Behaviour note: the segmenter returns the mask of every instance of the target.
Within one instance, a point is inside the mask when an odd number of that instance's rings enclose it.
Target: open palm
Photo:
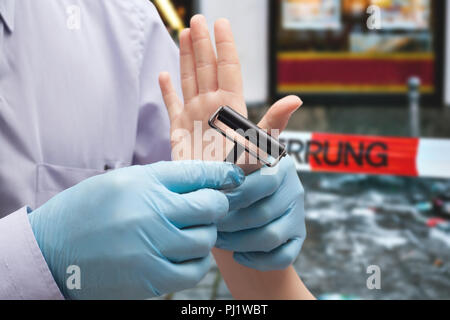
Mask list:
[[[201,121],[204,129],[208,128],[208,121],[212,114],[221,106],[226,105],[231,107],[242,115],[247,116],[247,109],[243,92],[241,68],[230,24],[226,19],[219,19],[215,24],[215,37],[217,56],[210,38],[206,20],[203,16],[197,15],[192,18],[190,29],[184,29],[180,36],[180,48],[181,78],[184,100],[184,104],[177,95],[168,73],[161,73],[160,78],[160,84],[165,103],[169,113],[172,133],[178,129],[184,129],[192,132],[195,121]],[[300,107],[302,102],[298,97],[291,96],[277,102],[269,111],[259,125],[265,129],[284,129],[292,113]],[[179,139],[173,139],[172,144],[176,143]]]

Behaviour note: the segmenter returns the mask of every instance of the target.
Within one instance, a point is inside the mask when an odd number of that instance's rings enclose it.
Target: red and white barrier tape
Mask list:
[[[400,138],[369,136],[316,133],[295,132],[289,131],[283,133],[280,138],[281,142],[286,145],[288,152],[296,162],[298,171],[317,171],[345,173],[409,176],[415,177],[450,178],[450,140],[442,139]]]

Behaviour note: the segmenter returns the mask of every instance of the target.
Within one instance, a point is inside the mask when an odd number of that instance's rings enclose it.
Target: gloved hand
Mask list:
[[[230,213],[220,220],[218,224],[218,239],[215,247],[234,252],[233,258],[242,265],[262,271],[279,270],[285,269],[294,262],[300,251],[306,236],[304,205],[304,191],[297,174],[294,162],[290,157],[286,157],[279,163],[277,173],[273,175],[262,175],[260,170],[248,176],[241,186],[231,191],[226,193],[230,203]]]
[[[188,161],[184,162],[163,162],[146,166],[137,166],[118,170],[89,179],[63,192],[29,215],[30,222],[40,248],[56,281],[64,296],[71,299],[143,299],[195,286],[210,269],[210,252],[216,242],[217,234],[216,222],[229,211],[229,203],[223,192],[216,190],[233,188],[241,184],[244,178],[242,170],[231,164],[209,162]],[[68,266],[79,266],[81,273],[81,290],[69,290],[66,285]]]

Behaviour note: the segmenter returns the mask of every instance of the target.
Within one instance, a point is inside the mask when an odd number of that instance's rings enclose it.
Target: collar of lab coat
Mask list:
[[[17,0],[0,0],[0,14],[7,28],[10,32],[13,32],[14,28],[15,18],[15,1]]]

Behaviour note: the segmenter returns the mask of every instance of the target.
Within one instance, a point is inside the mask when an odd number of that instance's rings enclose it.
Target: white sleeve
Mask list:
[[[28,209],[25,207],[0,220],[0,299],[9,300],[61,300],[63,297],[53,278],[44,258],[35,239],[31,226],[28,219]]]

